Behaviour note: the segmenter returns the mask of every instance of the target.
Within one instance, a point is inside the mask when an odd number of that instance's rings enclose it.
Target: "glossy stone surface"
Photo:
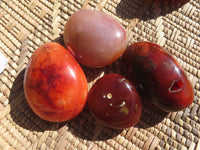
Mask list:
[[[97,119],[99,121],[104,125],[112,128],[116,128],[120,129],[127,128],[133,126],[139,121],[141,114],[141,103],[140,98],[137,92],[132,84],[126,79],[120,75],[116,74],[108,74],[99,79],[93,86],[89,92],[88,99],[88,106],[91,112]]]
[[[156,44],[148,42],[138,42],[129,46],[125,52],[123,56],[123,60],[127,67],[127,71],[129,75],[130,80],[131,80],[137,85],[138,89],[142,95],[146,95],[150,99],[152,99],[153,103],[159,108],[165,111],[177,111],[182,110],[188,106],[193,103],[194,93],[193,88],[186,75],[183,69],[171,55],[166,52],[163,48]]]
[[[122,25],[112,17],[102,12],[94,10],[81,10],[76,12],[70,17],[65,26],[64,33],[64,40],[66,45],[70,50],[75,57],[80,63],[89,67],[102,67],[107,65],[113,62],[120,57],[126,48],[127,44],[127,36],[125,31]]]
[[[65,48],[60,45],[56,43],[48,43],[41,46],[35,51],[31,57],[25,72],[24,81],[24,91],[26,99],[29,105],[34,112],[41,118],[48,121],[56,122],[60,122],[68,120],[73,118],[79,114],[83,108],[86,102],[88,93],[87,82],[85,75],[82,69],[74,58]]]

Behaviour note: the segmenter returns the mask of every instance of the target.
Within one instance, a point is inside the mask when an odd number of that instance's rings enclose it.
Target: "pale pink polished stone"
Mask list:
[[[74,13],[69,19],[65,26],[64,35],[64,40],[67,47],[71,49],[71,51],[77,60],[82,64],[91,67],[102,67],[112,63],[120,57],[126,48],[127,44],[127,36],[125,30],[121,24],[116,20],[112,17],[102,12],[94,10],[81,10]]]

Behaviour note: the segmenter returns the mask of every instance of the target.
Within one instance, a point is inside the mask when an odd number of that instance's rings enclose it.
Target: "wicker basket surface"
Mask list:
[[[0,51],[8,58],[8,63],[5,69],[0,75],[0,150],[18,150],[39,149],[44,150],[48,149],[63,150],[63,149],[70,150],[74,149],[81,150],[94,150],[98,149],[115,150],[125,149],[132,150],[142,149],[147,150],[161,149],[200,150],[200,80],[200,0],[112,0],[19,0],[0,0]],[[162,46],[175,57],[187,73],[194,87],[195,94],[194,103],[183,111],[171,113],[164,113],[144,106],[141,121],[134,127],[123,130],[116,130],[105,127],[98,123],[89,113],[87,106],[79,116],[72,120],[62,123],[49,123],[37,117],[26,104],[23,89],[23,83],[24,71],[31,55],[39,46],[46,42],[55,41],[63,44],[62,37],[64,26],[67,21],[72,14],[81,9],[95,9],[106,13],[116,18],[125,28],[127,32],[129,44],[138,41],[149,41],[154,42]],[[90,88],[97,79],[105,73],[109,73],[114,72],[123,74],[119,68],[120,63],[116,62],[101,69],[92,69],[83,67],[88,79]]]

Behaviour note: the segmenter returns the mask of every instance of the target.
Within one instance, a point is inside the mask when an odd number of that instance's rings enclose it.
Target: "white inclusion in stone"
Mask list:
[[[111,99],[112,98],[112,94],[110,93],[108,93],[107,96],[108,99]]]
[[[103,98],[106,98],[106,95],[103,95]]]
[[[120,106],[123,107],[126,103],[124,100]]]

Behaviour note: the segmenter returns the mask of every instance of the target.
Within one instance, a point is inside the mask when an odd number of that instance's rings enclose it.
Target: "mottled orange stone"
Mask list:
[[[74,58],[65,48],[60,45],[56,43],[48,43],[39,47],[32,55],[25,72],[24,81],[24,90],[26,99],[29,105],[34,112],[40,117],[45,120],[55,122],[60,122],[68,120],[73,118],[79,114],[83,108],[86,102],[88,92],[87,81],[84,73],[82,69]]]

